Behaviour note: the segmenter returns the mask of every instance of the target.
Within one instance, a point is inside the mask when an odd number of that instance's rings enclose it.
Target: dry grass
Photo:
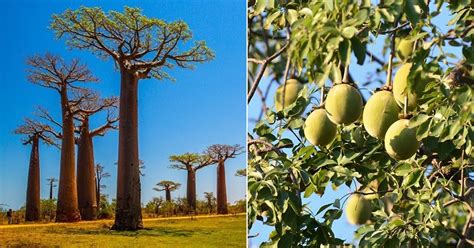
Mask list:
[[[246,239],[245,215],[236,216],[203,216],[191,221],[189,217],[154,219],[144,220],[145,229],[137,231],[124,231],[120,232],[110,230],[112,220],[73,223],[69,224],[31,224],[4,226],[0,227],[0,247],[123,247],[242,247],[246,246]]]

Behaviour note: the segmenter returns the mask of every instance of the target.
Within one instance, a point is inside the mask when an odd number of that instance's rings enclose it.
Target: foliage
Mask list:
[[[474,10],[468,1],[449,1],[437,0],[428,4],[423,1],[391,0],[375,4],[370,1],[313,0],[290,2],[258,0],[249,9],[249,88],[260,92],[262,111],[249,138],[248,201],[249,230],[257,220],[274,228],[266,245],[274,247],[307,246],[315,247],[328,244],[342,244],[345,240],[337,239],[332,230],[334,221],[340,219],[344,211],[344,203],[349,194],[317,209],[309,209],[304,199],[323,195],[327,187],[337,190],[344,186],[352,187],[352,193],[377,195],[371,201],[373,212],[369,222],[360,226],[355,235],[360,245],[366,247],[449,246],[457,243],[462,246],[472,241],[473,203],[473,153],[474,129],[472,125],[474,110],[473,88],[474,76],[473,20]],[[358,88],[369,87],[374,91],[385,81],[387,86],[391,86],[392,69],[407,62],[413,63],[408,78],[408,92],[415,89],[415,82],[424,88],[414,111],[401,113],[405,117],[410,117],[410,126],[415,128],[421,145],[414,157],[403,161],[397,161],[389,157],[385,151],[383,142],[368,135],[360,121],[348,126],[339,126],[336,141],[325,147],[316,147],[309,144],[303,136],[303,122],[317,100],[316,92],[327,92],[331,84],[350,81]],[[273,83],[282,84],[288,77],[295,77],[306,83],[297,100],[282,111],[276,112],[274,107],[267,106]],[[414,41],[413,53],[404,61],[395,57],[395,37]],[[349,68],[356,63],[374,71],[367,82],[354,82]],[[447,9],[452,15],[449,33],[445,34],[436,26],[434,19]],[[387,63],[373,54],[371,49],[375,42],[384,42],[383,54],[390,52]],[[258,85],[264,75],[270,86],[264,92]],[[367,189],[374,181],[378,182],[375,191],[367,193]],[[445,52],[449,50],[461,52],[456,54]],[[250,90],[248,102],[254,94]]]
[[[150,214],[156,215],[160,213],[161,208],[164,202],[164,201],[162,197],[155,197],[145,205],[145,213]]]
[[[158,191],[174,191],[178,189],[181,185],[180,183],[175,182],[167,180],[162,180],[155,185],[159,187],[154,187],[153,190]]]
[[[98,220],[99,219],[109,219],[113,218],[115,211],[115,199],[112,200],[112,202],[109,202],[108,199],[108,195],[102,194],[101,193],[100,199],[100,203],[97,215]]]
[[[40,204],[40,209],[41,213],[40,215],[43,220],[53,221],[55,217],[56,209],[56,200],[54,199],[41,199]]]
[[[124,69],[136,72],[143,78],[171,79],[164,69],[176,66],[184,68],[193,68],[193,63],[197,62],[202,63],[213,59],[214,55],[204,41],[198,41],[183,51],[178,50],[179,45],[183,46],[186,42],[192,39],[192,34],[187,24],[181,20],[168,23],[160,19],[144,16],[140,8],[125,7],[123,12],[113,11],[106,13],[99,7],[82,7],[76,10],[67,10],[61,14],[54,14],[51,26],[58,38],[67,38],[67,44],[71,47],[90,51],[102,58],[110,57]]]

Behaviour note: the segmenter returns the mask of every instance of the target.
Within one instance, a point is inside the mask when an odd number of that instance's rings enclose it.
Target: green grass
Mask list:
[[[239,215],[236,216],[210,217],[212,218],[199,217],[195,220],[185,219],[164,219],[144,220],[145,229],[137,231],[113,231],[109,229],[112,224],[110,220],[105,221],[83,222],[71,224],[37,224],[5,227],[0,229],[0,247],[115,247],[231,247],[246,247],[246,238],[245,215]]]

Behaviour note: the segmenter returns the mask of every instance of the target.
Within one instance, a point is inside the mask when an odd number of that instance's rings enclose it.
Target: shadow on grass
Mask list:
[[[136,231],[115,231],[108,228],[93,229],[73,228],[58,229],[48,231],[51,233],[63,234],[80,235],[109,235],[114,236],[137,237],[143,236],[150,237],[190,237],[194,235],[208,235],[212,233],[212,232],[200,230],[191,230],[181,229],[166,227],[156,227],[152,228],[146,228]]]

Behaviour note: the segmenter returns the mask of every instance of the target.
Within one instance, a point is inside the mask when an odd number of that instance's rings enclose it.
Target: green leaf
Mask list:
[[[398,176],[404,176],[411,172],[412,170],[412,166],[410,164],[406,163],[400,163],[395,169],[395,174]]]
[[[328,204],[327,204],[320,207],[316,214],[317,216],[319,214],[326,209],[333,205],[332,203]]]
[[[258,15],[263,12],[263,11],[265,8],[266,4],[266,0],[256,0],[256,2],[254,6],[254,15]]]
[[[353,48],[354,54],[357,59],[357,64],[362,65],[363,65],[365,60],[366,54],[366,49],[367,51],[366,45],[362,43],[358,37],[354,37],[351,39],[351,43]]]
[[[324,3],[326,7],[329,11],[333,11],[334,7],[334,1],[332,0],[325,0]]]
[[[430,119],[430,116],[429,116],[425,114],[418,114],[410,119],[409,123],[409,127],[412,128],[417,127],[422,124],[426,121]]]
[[[406,177],[404,179],[402,183],[402,186],[409,188],[413,186],[419,186],[419,182],[423,175],[424,170],[422,169],[416,169]]]
[[[339,47],[339,51],[341,56],[341,60],[343,63],[344,64],[348,64],[349,60],[350,60],[351,46],[350,41],[344,39],[340,44]]]
[[[415,0],[407,0],[406,2],[405,9],[405,13],[409,21],[414,25],[415,25],[419,22],[420,18],[420,14],[417,10],[416,8],[419,7],[415,5]]]
[[[293,235],[291,233],[287,233],[283,235],[278,242],[278,248],[283,248],[292,247],[293,239]]]
[[[305,17],[308,16],[312,16],[313,14],[313,13],[310,8],[304,7],[306,8],[301,8],[303,9],[299,10],[299,14],[301,14],[305,16]]]
[[[288,21],[290,25],[294,23],[298,18],[298,13],[297,11],[293,9],[289,9],[287,13],[288,13],[287,18]]]
[[[279,17],[281,13],[280,11],[277,11],[273,13],[265,20],[264,27],[264,29],[270,29],[271,26],[273,21],[278,17]]]

